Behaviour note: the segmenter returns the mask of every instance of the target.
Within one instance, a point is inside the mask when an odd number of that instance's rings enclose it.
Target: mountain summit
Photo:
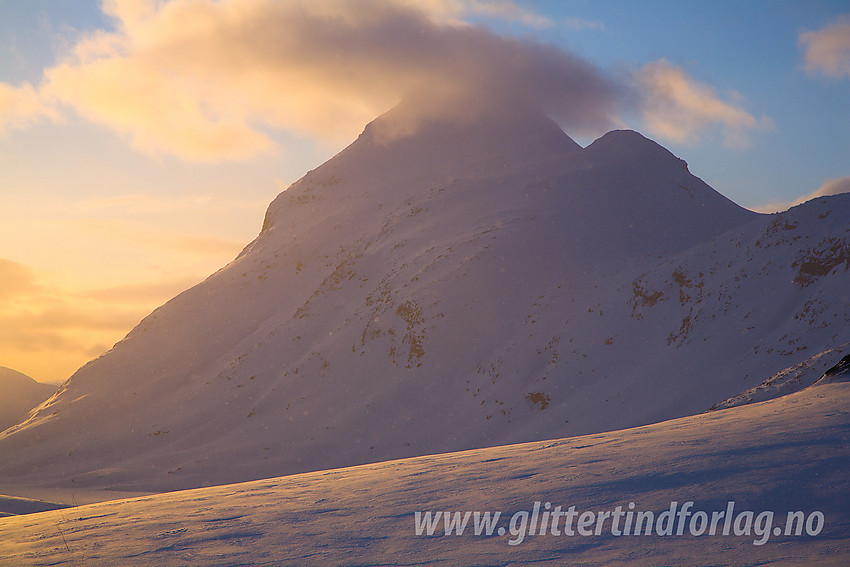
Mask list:
[[[582,149],[543,114],[524,108],[485,112],[460,122],[436,116],[414,120],[403,106],[377,119],[345,150],[292,185],[270,204],[260,235],[230,264],[153,312],[111,350],[78,370],[29,420],[0,434],[0,474],[11,481],[151,490],[187,488],[426,454],[622,428],[700,412],[800,360],[848,341],[846,305],[837,294],[848,278],[839,268],[813,278],[805,292],[821,294],[815,312],[790,274],[797,259],[815,257],[820,242],[844,237],[850,204],[840,198],[782,216],[757,215],[736,205],[691,174],[682,160],[636,132],[615,131]],[[805,339],[807,352],[765,348],[781,334],[782,344]],[[769,304],[772,294],[783,303],[781,312],[754,312],[747,303]],[[800,340],[808,325],[819,330]]]

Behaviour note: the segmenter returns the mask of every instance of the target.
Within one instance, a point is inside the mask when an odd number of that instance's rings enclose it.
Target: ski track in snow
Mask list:
[[[412,458],[250,482],[162,494],[0,519],[0,566],[70,565],[193,565],[216,566],[259,565],[454,565],[713,565],[736,566],[793,565],[848,565],[850,556],[850,382],[820,384],[775,400],[635,428],[579,437]],[[529,535],[518,546],[507,545],[511,535],[415,535],[415,511],[502,511],[504,519],[519,510],[531,510],[535,500],[601,512],[634,501],[638,510],[664,511],[673,502],[695,501],[693,510],[722,511],[730,499],[736,502],[736,510],[775,511],[777,527],[787,511],[824,512],[824,530],[816,536],[773,536],[762,546],[753,545],[754,536],[577,536]]]

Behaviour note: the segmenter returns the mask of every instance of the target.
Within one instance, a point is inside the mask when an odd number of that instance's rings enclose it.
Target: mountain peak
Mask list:
[[[359,138],[334,159],[345,162],[347,168],[353,160],[370,162],[376,160],[408,168],[418,177],[423,167],[431,171],[435,167],[445,174],[458,167],[472,167],[483,162],[501,161],[504,166],[515,165],[520,162],[535,161],[580,150],[580,146],[543,112],[532,106],[517,104],[484,107],[461,113],[451,109],[439,112],[422,110],[408,102],[403,102],[368,124]]]
[[[538,107],[519,103],[485,106],[471,109],[469,105],[443,107],[438,111],[404,101],[368,124],[356,140],[331,159],[306,175],[278,196],[268,209],[262,233],[272,227],[293,201],[324,199],[330,193],[355,197],[377,192],[388,198],[390,194],[397,196],[407,188],[444,186],[458,179],[486,178],[496,173],[554,160],[581,151],[581,147]]]
[[[488,106],[471,113],[426,113],[408,101],[372,122],[350,146],[281,193],[270,206],[263,232],[234,262],[147,316],[121,343],[81,369],[21,427],[0,434],[0,476],[48,482],[169,489],[237,481],[440,452],[632,426],[704,409],[785,362],[784,350],[761,348],[804,324],[819,330],[839,309],[813,312],[785,270],[796,257],[808,261],[806,233],[829,239],[844,216],[803,219],[782,246],[762,247],[760,229],[772,221],[734,205],[692,174],[668,150],[632,131],[612,131],[583,150],[537,108],[520,105]],[[787,321],[768,320],[752,302],[786,304]],[[828,348],[838,330],[826,329],[806,346],[811,350]],[[840,273],[810,284],[847,289]],[[744,272],[761,257],[766,262],[758,274]]]
[[[431,137],[436,135],[461,134],[468,136],[494,135],[502,142],[526,141],[530,138],[541,139],[559,149],[575,150],[581,148],[561,128],[540,109],[532,105],[515,102],[477,107],[468,105],[431,110],[421,108],[408,101],[404,101],[369,124],[362,135],[377,143],[386,144],[393,141],[415,136]],[[476,143],[482,143],[482,139],[476,139]],[[504,136],[510,136],[508,141]]]
[[[627,129],[610,131],[595,141],[587,148],[588,152],[604,155],[610,160],[616,162],[625,162],[637,159],[647,163],[654,163],[660,160],[662,161],[677,160],[687,171],[687,163],[656,142],[635,131]]]

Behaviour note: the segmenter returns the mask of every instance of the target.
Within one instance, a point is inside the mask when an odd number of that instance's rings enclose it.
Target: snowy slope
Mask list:
[[[1,431],[24,420],[29,412],[51,396],[57,390],[56,386],[37,382],[28,376],[12,369],[4,367],[0,367],[0,413],[0,431]]]
[[[66,505],[43,500],[0,495],[0,517],[7,516],[33,513],[67,507]]]
[[[685,163],[638,133],[615,130],[583,150],[543,114],[513,109],[461,124],[435,121],[404,138],[385,135],[406,113],[403,106],[371,123],[355,143],[278,196],[269,207],[261,234],[231,264],[152,313],[108,353],[81,368],[31,420],[0,435],[0,475],[14,484],[160,490],[204,486],[425,454],[611,430],[700,412],[807,358],[850,341],[846,294],[849,287],[846,257],[850,204],[843,196],[799,206],[784,216],[757,215],[733,204],[689,172]]]
[[[814,383],[823,377],[824,373],[831,369],[834,361],[850,350],[850,344],[846,343],[838,347],[827,349],[793,366],[784,369],[778,372],[758,385],[716,404],[709,409],[713,411],[772,399],[798,391]]]
[[[710,373],[710,378],[703,386],[720,394],[722,384],[750,385],[755,377],[758,385],[734,398],[745,403],[769,399],[809,386],[848,351],[850,337],[850,193],[808,202],[778,214],[765,216],[700,245],[657,261],[653,267],[630,282],[632,317],[644,322],[643,333],[655,332],[654,342],[666,343],[664,367],[675,368],[685,375]],[[729,399],[714,406],[729,407],[738,404]],[[653,328],[652,321],[663,321],[665,325]],[[687,410],[691,413],[701,410],[691,404]]]
[[[572,438],[429,456],[91,505],[0,520],[0,564],[20,566],[53,565],[347,565],[572,565],[601,566],[713,565],[736,566],[793,565],[845,566],[850,562],[850,410],[850,383],[840,379],[771,401],[637,428]],[[475,534],[472,518],[462,535],[446,535],[445,521],[436,521],[434,535],[416,534],[416,512],[502,512],[491,536]],[[530,525],[542,526],[542,514],[532,521],[535,501],[540,512],[560,506],[562,511],[593,512],[597,519],[578,531],[579,515],[572,518],[573,535],[564,535],[566,518],[560,517],[555,536],[550,529],[543,535],[529,535]],[[610,517],[599,524],[600,512],[628,512],[633,501],[635,512],[653,511],[653,533],[636,535],[636,522],[624,533],[628,520],[620,515],[616,537]],[[664,535],[667,522],[660,519],[674,501],[679,512],[688,501],[682,535]],[[702,531],[692,518],[726,511],[733,501],[727,535],[720,517],[714,535]],[[788,512],[802,512],[799,536],[794,526],[787,536]]]

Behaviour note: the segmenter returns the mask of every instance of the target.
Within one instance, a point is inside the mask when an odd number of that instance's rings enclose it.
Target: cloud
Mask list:
[[[823,196],[836,195],[850,192],[850,176],[836,179],[831,179],[827,180],[814,192],[803,199],[803,201]]]
[[[208,196],[194,196],[174,197],[166,199],[150,195],[138,194],[126,194],[103,198],[94,198],[75,202],[74,207],[77,212],[83,215],[92,215],[114,217],[147,215],[169,213],[173,215],[185,214],[200,205],[208,204],[212,199]]]
[[[80,292],[79,296],[103,302],[129,303],[142,301],[154,303],[163,301],[163,298],[169,298],[195,285],[200,281],[198,277],[187,277],[177,278],[167,281],[160,281],[149,283],[135,284],[137,283],[119,285]]]
[[[74,107],[77,112],[91,121],[105,125],[127,135],[133,147],[146,153],[169,152],[188,160],[202,161],[224,155],[232,159],[242,159],[270,149],[271,141],[263,134],[254,130],[238,117],[230,117],[221,112],[206,112],[203,107],[204,100],[196,87],[153,67],[150,63],[133,57],[116,56],[83,64],[63,64],[46,71],[48,82],[45,90],[50,96]]]
[[[606,30],[604,23],[596,21],[585,20],[577,17],[568,17],[563,19],[561,23],[566,28],[575,31],[583,31],[587,30],[604,31]]]
[[[787,210],[789,208],[819,197],[850,193],[850,176],[834,179],[827,179],[818,189],[791,202],[772,203],[753,209],[759,212],[769,213]]]
[[[0,327],[14,332],[12,336],[25,336],[21,332],[50,329],[54,332],[71,329],[81,329],[108,330],[125,329],[135,316],[130,317],[114,304],[107,306],[86,300],[86,295],[66,290],[59,286],[47,282],[31,267],[6,259],[0,259],[0,297],[3,301],[0,307]],[[19,338],[14,340],[21,346],[32,347],[32,344],[24,345]]]
[[[840,194],[850,192],[850,176],[834,179],[828,179],[817,189],[811,193],[804,196],[792,202],[779,205],[775,210],[783,210],[803,203],[816,198],[821,197]]]
[[[838,78],[850,75],[850,14],[838,16],[837,21],[816,31],[808,31],[800,33],[798,40],[799,45],[804,49],[805,67],[808,72],[819,73]]]
[[[530,27],[539,29],[552,27],[556,24],[549,18],[517,5],[507,0],[409,0],[406,5],[422,9],[436,22],[461,24],[465,16],[483,16],[510,22],[517,22]]]
[[[72,290],[44,276],[31,267],[8,259],[0,258],[0,358],[4,365],[21,371],[40,381],[54,382],[64,380],[75,370],[94,356],[101,354],[130,330],[146,313],[166,299],[198,282],[200,278],[179,276],[169,280],[88,290]]]
[[[66,377],[75,369],[91,357],[93,352],[111,338],[115,340],[138,320],[140,314],[123,304],[92,301],[45,282],[31,267],[6,259],[0,259],[0,358],[6,366],[18,369],[41,381],[55,381]],[[102,349],[93,354],[101,354]]]
[[[149,217],[168,218],[170,222],[177,222],[197,213],[201,209],[205,217],[216,215],[231,215],[237,212],[262,214],[269,201],[265,198],[237,198],[230,195],[199,194],[189,195],[170,195],[166,197],[142,194],[125,194],[108,197],[85,199],[63,204],[64,210],[72,213],[78,218],[132,218]]]
[[[5,301],[9,298],[31,289],[37,289],[34,272],[27,266],[7,259],[0,258],[0,300]]]
[[[47,120],[58,122],[62,120],[61,113],[42,98],[33,86],[27,82],[18,87],[0,83],[0,131],[25,128],[35,123]]]
[[[568,130],[592,134],[611,124],[626,98],[627,88],[592,65],[564,51],[532,41],[501,37],[485,28],[464,23],[463,18],[479,15],[541,27],[551,25],[547,19],[505,0],[362,0],[356,3],[339,0],[171,0],[107,0],[103,8],[115,21],[115,31],[100,31],[84,37],[60,63],[47,70],[37,98],[49,109],[68,106],[85,118],[121,133],[135,148],[148,153],[170,153],[187,160],[247,159],[275,148],[274,131],[283,130],[336,141],[350,141],[369,120],[412,95],[423,117],[452,107],[459,116],[477,108],[517,99],[544,106]]]
[[[646,126],[651,133],[676,142],[690,144],[696,141],[699,134],[708,129],[719,129],[727,147],[746,147],[749,143],[749,132],[772,127],[772,121],[766,117],[757,119],[734,102],[741,95],[732,94],[733,102],[722,101],[711,86],[694,80],[682,70],[662,58],[643,66],[634,76],[644,95],[642,113]]]
[[[217,237],[164,229],[142,222],[112,218],[80,218],[61,221],[56,223],[63,226],[71,233],[76,233],[94,238],[97,242],[105,242],[111,245],[120,244],[126,250],[138,251],[147,249],[161,256],[165,254],[174,257],[191,258],[195,260],[203,260],[202,256],[231,259],[245,246],[244,242]]]

